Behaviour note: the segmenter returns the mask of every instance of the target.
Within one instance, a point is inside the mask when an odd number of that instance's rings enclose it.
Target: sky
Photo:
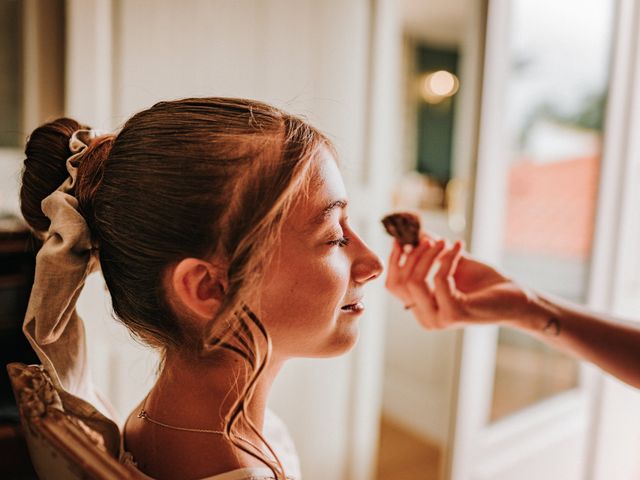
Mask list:
[[[558,110],[567,113],[575,113],[588,95],[599,92],[606,88],[609,74],[611,41],[615,4],[614,0],[513,0],[510,28],[512,68],[508,87],[509,124],[515,126],[516,131],[521,127],[532,110],[542,103],[549,102]]]

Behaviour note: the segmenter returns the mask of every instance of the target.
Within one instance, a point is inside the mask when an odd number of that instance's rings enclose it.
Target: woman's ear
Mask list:
[[[194,258],[184,258],[170,272],[170,284],[173,291],[174,301],[180,309],[184,309],[201,318],[208,320],[212,318],[219,307],[227,290],[226,271],[206,261]]]

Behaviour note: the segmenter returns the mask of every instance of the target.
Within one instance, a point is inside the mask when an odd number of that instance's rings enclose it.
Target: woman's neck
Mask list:
[[[221,351],[214,360],[199,360],[187,359],[180,355],[168,353],[161,374],[147,397],[144,408],[149,418],[176,427],[223,431],[225,424],[225,417],[244,390],[251,372],[248,362],[232,351]],[[246,408],[248,417],[258,430],[262,433],[264,422],[264,415],[271,386],[284,362],[272,359],[265,367],[256,384],[252,398]],[[257,438],[242,419],[237,422],[237,432],[241,437]]]

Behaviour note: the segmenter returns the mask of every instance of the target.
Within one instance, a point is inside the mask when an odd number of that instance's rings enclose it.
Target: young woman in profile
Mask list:
[[[346,353],[356,342],[366,283],[382,274],[382,263],[348,224],[346,193],[332,145],[324,135],[300,119],[261,102],[240,99],[204,98],[162,102],[131,117],[117,134],[101,135],[70,119],[60,119],[35,129],[27,144],[21,198],[23,215],[44,242],[40,255],[37,276],[25,330],[46,365],[70,392],[98,402],[84,373],[74,365],[86,361],[81,346],[63,355],[52,346],[84,341],[80,322],[72,311],[86,274],[99,266],[111,296],[115,316],[140,339],[160,351],[163,361],[157,381],[143,402],[130,414],[124,429],[124,446],[144,474],[157,479],[212,479],[228,480],[299,477],[299,466],[293,445],[282,422],[266,406],[269,390],[284,362],[293,357],[328,357]],[[40,342],[52,322],[66,332]],[[53,322],[44,314],[58,308]],[[55,285],[45,283],[53,274],[58,280]]]

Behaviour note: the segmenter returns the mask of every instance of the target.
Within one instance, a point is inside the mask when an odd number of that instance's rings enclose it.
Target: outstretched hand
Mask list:
[[[451,246],[443,240],[436,240],[424,234],[420,238],[419,245],[408,253],[404,253],[399,243],[395,241],[389,260],[386,288],[404,303],[405,308],[411,309],[420,324],[429,329],[441,329],[453,326],[506,321],[517,321],[519,317],[524,315],[530,300],[530,295],[526,290],[488,265],[472,258],[463,252],[462,243],[457,242]]]

